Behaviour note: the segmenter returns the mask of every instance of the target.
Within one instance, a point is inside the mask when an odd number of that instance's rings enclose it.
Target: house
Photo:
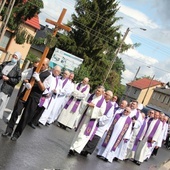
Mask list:
[[[147,107],[154,108],[158,110],[160,110],[169,116],[170,116],[170,88],[156,87],[158,88],[153,89],[153,93],[151,97],[147,106]]]
[[[32,44],[30,49],[29,52],[29,53],[34,55],[40,58],[42,55],[45,48],[45,44],[38,45],[34,44]],[[40,28],[41,29],[37,30],[36,36],[35,34],[35,39],[42,39],[46,38],[47,34],[47,33],[52,32],[52,29],[49,28],[47,24],[46,26],[40,25]]]
[[[20,44],[22,45],[16,43],[15,40],[16,37],[14,37],[12,32],[8,29],[6,29],[5,35],[3,37],[1,42],[0,43],[0,63],[2,63],[4,61],[10,60],[13,53],[17,51],[20,51],[22,55],[21,61],[21,65],[22,65],[26,57],[31,46],[32,45],[26,42],[24,44]],[[20,25],[33,37],[35,37],[37,30],[39,30],[40,29],[39,18],[37,14],[36,16],[32,18],[30,20],[26,20],[23,24]]]
[[[122,100],[123,99],[124,99],[128,101],[129,102],[133,100],[137,100],[138,102],[144,104],[142,105],[147,105],[152,95],[153,91],[156,87],[162,87],[163,85],[163,83],[159,81],[147,78],[142,78],[131,82],[127,84],[125,91],[123,94]]]

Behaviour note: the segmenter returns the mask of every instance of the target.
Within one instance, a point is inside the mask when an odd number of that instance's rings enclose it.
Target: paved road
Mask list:
[[[4,138],[0,136],[0,170],[50,170],[54,169],[63,170],[101,170],[105,169],[110,170],[128,170],[126,169],[135,170],[146,170],[144,169],[154,170],[159,169],[166,170],[170,167],[168,163],[163,168],[163,164],[170,159],[170,151],[164,148],[164,147],[159,150],[157,157],[152,157],[148,162],[144,162],[141,166],[137,166],[130,161],[122,162],[115,162],[111,163],[105,162],[101,160],[96,157],[96,152],[86,158],[79,156],[71,157],[67,157],[67,155],[70,145],[75,133],[74,131],[60,129],[55,125],[53,124],[48,127],[42,125],[41,128],[32,129],[31,127],[27,126],[22,135],[16,142],[11,141],[10,138]],[[0,120],[0,133],[2,133],[6,126],[3,120]],[[8,108],[11,107],[15,97],[11,97],[14,99],[9,102]],[[3,114],[6,118],[7,113]]]

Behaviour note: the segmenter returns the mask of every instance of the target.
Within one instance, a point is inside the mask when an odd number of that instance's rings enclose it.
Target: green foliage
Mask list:
[[[20,30],[20,26],[22,22],[23,23],[28,19],[30,19],[36,15],[40,13],[40,9],[43,8],[43,1],[41,0],[30,0],[26,1],[20,0],[16,0],[16,1],[12,10],[12,12],[9,19],[7,26],[12,32],[13,30],[14,35],[17,35],[16,39],[16,43],[22,44],[26,41],[27,43],[31,43],[33,38],[29,33],[24,30]],[[10,1],[8,0],[5,6],[2,11],[2,19],[5,17],[8,7]]]
[[[75,76],[82,80],[84,76],[85,77],[89,77],[92,90],[101,83],[102,85],[112,61],[116,57],[115,54],[116,49],[120,46],[123,38],[119,30],[121,26],[117,25],[117,21],[123,18],[117,17],[116,18],[116,14],[119,9],[117,1],[113,0],[76,0],[75,9],[76,13],[72,14],[72,20],[67,25],[71,27],[72,31],[63,35],[58,35],[56,47],[62,49],[79,57],[84,59],[84,61],[80,68],[76,72]],[[106,89],[110,89],[117,94],[121,94],[122,89],[120,85],[122,72],[125,70],[125,66],[123,62],[120,58],[116,58],[107,80],[105,84]],[[122,47],[121,52],[125,51],[132,47],[132,45],[123,43]]]
[[[40,58],[35,55],[31,53],[28,53],[28,54],[25,61],[29,60],[31,63],[35,63],[33,62],[38,61],[36,60]]]

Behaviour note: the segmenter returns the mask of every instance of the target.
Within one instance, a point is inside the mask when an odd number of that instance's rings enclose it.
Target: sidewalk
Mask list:
[[[169,160],[163,163],[163,165],[158,169],[161,170],[170,170],[170,158]]]

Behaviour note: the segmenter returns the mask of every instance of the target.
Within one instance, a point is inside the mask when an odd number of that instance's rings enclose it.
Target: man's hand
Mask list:
[[[90,107],[94,107],[95,105],[95,104],[91,102],[92,103],[88,103],[89,108]]]
[[[2,78],[4,81],[8,81],[9,79],[7,76],[3,75]]]
[[[34,77],[36,81],[40,81],[39,73],[35,72],[33,73],[33,77]]]
[[[25,86],[27,89],[31,89],[32,87],[30,83],[26,83]]]

